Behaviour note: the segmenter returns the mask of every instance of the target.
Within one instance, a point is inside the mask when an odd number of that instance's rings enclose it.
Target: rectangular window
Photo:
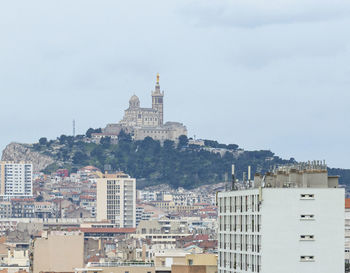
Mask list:
[[[314,194],[301,194],[300,197],[301,200],[314,200]]]
[[[314,261],[314,256],[300,256],[300,261],[303,262],[314,262],[315,260]]]
[[[303,241],[313,241],[314,239],[314,235],[300,235],[300,240]]]
[[[315,218],[313,214],[304,214],[300,216],[300,220],[314,220]]]

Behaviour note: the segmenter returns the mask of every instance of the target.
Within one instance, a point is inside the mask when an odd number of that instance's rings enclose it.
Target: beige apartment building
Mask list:
[[[96,179],[97,189],[97,196],[96,200],[97,208],[97,220],[100,221],[107,220],[121,228],[127,228],[136,227],[136,179],[122,172],[119,172],[115,174],[105,174],[103,178]]]
[[[33,247],[33,269],[31,270],[33,273],[46,272],[74,272],[76,268],[80,268],[84,266],[84,237],[83,233],[79,232],[52,231],[49,233],[43,231],[42,237],[35,239]]]

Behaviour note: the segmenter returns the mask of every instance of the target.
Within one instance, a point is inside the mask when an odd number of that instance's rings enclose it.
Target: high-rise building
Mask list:
[[[23,162],[19,163],[0,161],[0,196],[9,197],[32,196],[33,186],[32,182],[33,172],[33,167],[31,163],[25,163]]]
[[[328,175],[326,165],[319,163],[282,167],[271,173],[267,173],[265,176],[255,175],[254,181],[244,184],[232,185],[232,190],[218,193],[219,219],[218,250],[219,254],[218,273],[235,272],[285,273],[306,272],[311,273],[326,272],[339,273],[344,271],[344,189],[338,187],[338,177]]]
[[[97,213],[96,217],[98,221],[107,220],[114,224],[118,227],[123,228],[136,227],[136,179],[132,178],[128,175],[121,172],[114,174],[105,174],[103,178],[96,179],[97,189],[97,196],[96,200],[97,208]]]

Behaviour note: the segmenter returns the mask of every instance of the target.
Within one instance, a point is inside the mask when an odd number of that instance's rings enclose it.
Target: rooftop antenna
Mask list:
[[[73,137],[75,137],[75,120],[73,118]]]
[[[233,163],[232,165],[232,181],[231,190],[235,190],[235,167]]]

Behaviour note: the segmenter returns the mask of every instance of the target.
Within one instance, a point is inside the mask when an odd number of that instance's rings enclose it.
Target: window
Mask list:
[[[300,261],[303,262],[314,262],[314,256],[300,256]]]
[[[313,214],[304,214],[300,216],[300,220],[314,220],[315,219]]]
[[[193,260],[191,259],[189,259],[188,262],[189,265],[193,265]]]
[[[300,240],[303,241],[313,241],[314,239],[314,235],[300,235]]]
[[[300,197],[301,200],[313,200],[314,198],[314,194],[301,194]]]

